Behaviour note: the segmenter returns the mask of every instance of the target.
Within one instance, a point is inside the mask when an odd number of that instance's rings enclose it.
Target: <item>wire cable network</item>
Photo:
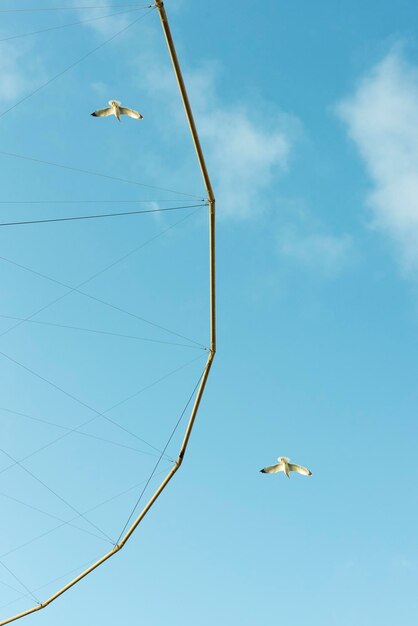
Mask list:
[[[17,328],[27,320],[31,319],[36,315],[42,312],[54,304],[60,301],[69,295],[75,292],[103,305],[141,321],[151,326],[183,339],[205,349],[204,345],[180,333],[171,330],[166,327],[146,319],[117,305],[91,295],[79,288],[85,285],[145,247],[155,240],[194,215],[198,208],[196,210],[144,242],[80,283],[74,287],[60,281],[0,255],[0,259],[17,267],[68,289],[68,291],[40,308],[30,315],[26,317],[24,321],[19,322],[7,330],[0,333],[0,338]]]
[[[40,604],[32,591],[10,571],[14,577],[35,601],[36,605],[0,622],[0,626],[44,608],[109,559],[125,545],[144,517],[180,467],[185,453],[216,350],[215,274],[215,201],[213,192],[193,118],[164,7],[161,0],[155,0],[155,4],[144,15],[132,22],[108,39],[41,85],[35,90],[1,113],[2,117],[77,65],[132,26],[155,8],[158,9],[163,29],[184,105],[205,186],[210,207],[209,214],[209,246],[210,252],[209,263],[210,299],[210,345],[205,366],[159,457],[150,476],[141,492],[116,544],[110,551],[101,556]],[[142,510],[133,522],[131,521],[146,489],[155,475],[159,464],[162,460],[175,433],[193,398],[193,404],[177,460]],[[1,353],[7,359],[92,411],[96,414],[92,419],[96,419],[102,415],[89,405],[9,355]],[[90,298],[91,296],[78,288],[135,252],[131,251],[85,281],[75,288],[43,275],[47,279],[68,289],[57,301],[74,292],[80,293]],[[0,153],[6,156],[12,156],[60,167],[70,170],[117,180],[113,177],[86,171],[7,153]],[[39,276],[43,274],[32,269],[3,257],[3,260]],[[159,325],[150,323],[155,327],[172,333],[199,346],[199,343]],[[28,320],[53,304],[52,301],[29,316]],[[111,303],[92,298],[116,310],[124,311]],[[109,411],[127,401],[129,397],[112,406]],[[134,314],[123,311],[143,321],[147,321]],[[5,335],[24,321],[5,331]],[[120,182],[131,182],[135,182],[121,179]],[[158,234],[149,241],[153,240],[162,234]]]

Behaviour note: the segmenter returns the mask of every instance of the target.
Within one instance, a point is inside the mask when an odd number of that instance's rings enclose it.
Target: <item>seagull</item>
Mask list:
[[[271,474],[280,472],[284,472],[289,479],[290,477],[289,472],[293,471],[306,476],[311,476],[312,472],[308,469],[299,465],[294,464],[290,463],[290,459],[286,457],[279,457],[278,459],[279,463],[271,466],[268,466],[260,470],[261,473],[266,473]]]
[[[90,115],[98,117],[113,115],[120,121],[120,115],[126,115],[132,118],[137,119],[143,119],[143,116],[138,112],[132,109],[121,106],[121,102],[112,99],[109,103],[109,108],[101,109],[95,111]]]

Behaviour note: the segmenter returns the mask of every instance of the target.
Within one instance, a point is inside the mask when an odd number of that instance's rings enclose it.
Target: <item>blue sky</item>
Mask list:
[[[226,4],[167,0],[166,5],[214,186],[218,209],[218,351],[184,465],[123,551],[47,609],[25,619],[44,624],[105,623],[261,625],[273,621],[326,626],[415,624],[418,616],[416,586],[418,581],[416,440],[418,291],[418,82],[417,7],[411,2],[290,3],[267,1],[260,5],[232,1]],[[116,541],[157,459],[201,374],[208,342],[207,219],[203,188],[156,11],[141,11],[0,42],[0,102],[1,222],[195,205],[170,212],[42,225],[0,226],[0,379],[1,383],[0,522],[0,612],[3,619],[34,604],[23,584],[41,601]],[[67,11],[2,13],[0,39],[125,10],[80,10],[81,2],[42,2],[44,7],[73,7]],[[283,454],[313,470],[313,478],[260,475],[258,470]],[[142,112],[144,121],[91,118],[89,114],[113,97]],[[144,18],[63,74],[57,75],[143,14]],[[166,451],[173,459],[181,441],[181,426]],[[0,1],[0,9],[35,7],[33,3]],[[172,461],[163,459],[149,488],[155,486]],[[47,305],[32,320],[11,328]]]

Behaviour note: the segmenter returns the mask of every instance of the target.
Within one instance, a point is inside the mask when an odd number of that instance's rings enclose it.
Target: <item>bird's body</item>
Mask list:
[[[259,471],[262,473],[267,473],[271,474],[275,473],[284,472],[287,477],[290,478],[290,472],[293,471],[300,474],[307,476],[311,476],[312,472],[308,469],[299,465],[294,464],[290,463],[290,459],[286,457],[279,457],[278,459],[279,463],[271,466],[268,466]]]
[[[138,112],[132,109],[126,107],[122,107],[120,101],[112,100],[108,102],[110,106],[108,108],[96,110],[91,114],[92,116],[101,117],[113,115],[120,121],[120,115],[126,115],[135,119],[143,119],[143,116]]]

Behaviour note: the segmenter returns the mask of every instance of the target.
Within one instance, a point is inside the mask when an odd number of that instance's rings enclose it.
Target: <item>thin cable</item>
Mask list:
[[[7,570],[15,579],[28,593],[34,600],[37,603],[39,603],[39,600],[25,584],[21,579],[16,576],[11,569],[7,566],[0,559],[0,562],[1,566]]]
[[[118,545],[136,510],[140,502],[162,459],[164,454],[174,435],[198,387],[203,376],[205,370],[203,370],[187,402],[182,411],[180,416],[171,433],[162,451],[160,456],[155,465],[151,473],[132,510],[130,515],[123,528],[117,540],[116,545]]]
[[[0,584],[6,587],[7,587],[16,593],[22,598],[23,597],[27,597],[27,593],[26,596],[22,591],[17,589],[11,585],[7,583],[2,580],[0,580]],[[17,601],[16,599],[15,601]]]
[[[0,318],[7,319],[51,327],[55,327],[59,328],[109,336],[129,339],[154,343],[179,347],[184,347],[189,349],[202,350],[207,351],[207,348],[188,344],[152,339],[139,336],[113,332],[96,329],[81,327],[50,322],[30,319],[7,315],[0,314]]]
[[[94,439],[114,446],[119,447],[142,454],[155,457],[159,455],[152,452],[142,450],[135,447],[124,444],[105,438],[93,434],[87,433],[64,426],[55,422],[32,416],[28,414],[4,407],[0,407],[0,411],[6,412],[50,426],[58,428],[62,430],[69,431],[69,433],[74,433],[78,435]]]
[[[98,414],[78,426],[44,445],[19,460],[21,462],[25,461],[40,452],[60,441],[72,433],[101,417],[113,424],[120,429],[126,432],[147,445],[159,453],[162,451],[160,450],[134,433],[125,428],[117,422],[108,417],[106,414],[137,396],[178,372],[196,361],[204,355],[200,355],[198,357],[189,361],[155,381],[120,401],[101,413],[94,411]],[[14,463],[0,470],[0,474],[1,474],[14,467],[17,463]],[[174,460],[165,455],[170,462]]]
[[[0,227],[10,226],[38,224],[48,223],[63,222],[82,220],[87,220],[103,218],[126,216],[155,213],[179,210],[200,207],[208,207],[207,203],[196,205],[186,205],[174,207],[167,207],[163,208],[134,211],[118,212],[111,213],[79,216],[73,216],[62,218],[56,218],[10,222],[0,223]]]
[[[4,556],[9,556],[19,550],[24,548],[49,535],[53,532],[67,525],[68,523],[64,522],[59,525],[42,533],[23,543],[11,549],[3,555],[0,558]],[[70,526],[74,526],[71,523]],[[76,525],[75,528],[79,528]],[[103,541],[107,541],[105,538]],[[101,539],[103,538],[96,536]],[[88,534],[93,534],[92,532]],[[112,544],[113,546],[113,541]]]
[[[138,199],[128,200],[124,199],[106,200],[101,199],[95,200],[64,200],[60,199],[58,200],[0,200],[0,204],[8,204],[13,205],[17,204],[21,205],[46,204],[116,204],[131,203],[129,204],[141,203],[158,204],[164,202],[172,202],[172,199]],[[201,198],[201,202],[207,202],[207,201]]]
[[[56,497],[84,519],[88,523],[101,533],[102,535],[106,537],[109,542],[114,545],[113,541],[104,531],[91,521],[82,514],[70,503],[51,488],[43,481],[27,468],[6,451],[2,448],[0,448],[0,451],[10,459],[24,471],[44,487]]]
[[[107,5],[84,6],[62,7],[36,8],[7,9],[0,9],[0,13],[14,13],[18,12],[22,13],[27,12],[40,12],[61,11],[66,11],[64,10],[72,11],[79,10],[102,9],[116,8],[131,7],[136,7],[134,10],[149,8],[151,8],[155,5],[150,4],[146,5],[140,5],[130,3],[132,4],[120,4],[111,6]]]
[[[56,521],[57,520],[63,523],[59,526],[54,528],[58,528],[64,525],[68,525],[87,534],[107,543],[107,539],[105,539],[99,535],[88,530],[84,528],[72,523],[72,521],[79,518],[80,516],[76,516],[70,520],[65,520],[53,514],[32,505],[3,492],[0,492],[0,496],[13,501],[21,505],[44,515]],[[24,544],[7,552],[0,555],[0,558],[4,558],[21,547],[23,547],[29,543],[30,543],[34,540],[30,540],[30,541]],[[86,515],[86,512],[82,513]]]
[[[0,256],[0,259],[9,263],[61,286],[65,287],[69,290],[60,296],[51,301],[33,313],[26,318],[27,321],[69,295],[75,292],[89,298],[90,299],[141,321],[175,336],[179,337],[203,348],[206,348],[202,344],[181,334],[153,322],[113,304],[98,298],[78,289],[107,271],[148,245],[152,242],[192,216],[197,212],[197,210],[183,218],[133,249],[104,268],[83,281],[75,287],[71,286],[39,272],[20,264],[5,257]],[[25,322],[21,321],[16,324],[7,330],[0,333],[0,337],[4,336]]]
[[[4,151],[0,151],[0,155],[1,155],[51,166],[88,175],[94,176],[111,180],[124,183],[167,192],[200,200],[205,201],[201,196],[193,194],[178,191],[167,188],[147,184],[127,179],[80,168],[65,165],[28,156]],[[7,113],[10,109],[9,109],[1,114],[0,113],[0,118]],[[15,105],[16,107],[20,102]]]
[[[103,16],[96,17],[83,20],[50,27],[35,31],[20,34],[7,37],[0,39],[0,43],[3,42],[17,39],[44,33],[60,29],[84,24],[101,20],[116,16],[122,15],[134,12],[143,8],[151,8],[148,6],[146,7],[139,7],[135,9],[132,9]],[[107,8],[111,8],[110,6]],[[0,11],[0,13],[4,11]]]
[[[157,7],[153,6],[146,13],[118,31],[99,45],[87,53],[60,72],[41,85],[33,91],[19,100],[13,105],[0,114],[0,118],[1,118],[15,108],[27,100],[60,77],[83,61],[127,30],[152,12]]]

